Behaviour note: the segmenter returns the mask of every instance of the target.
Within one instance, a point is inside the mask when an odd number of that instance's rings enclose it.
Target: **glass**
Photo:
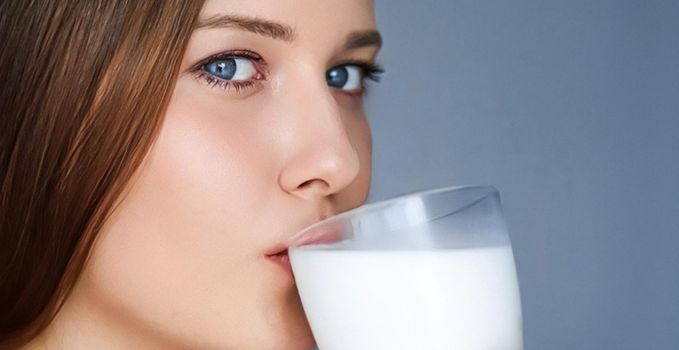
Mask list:
[[[495,188],[486,186],[466,186],[445,188],[417,193],[363,206],[316,223],[294,236],[289,251],[290,260],[305,312],[320,350],[433,349],[493,349],[514,350],[523,349],[520,295],[511,245],[502,213],[499,194]]]

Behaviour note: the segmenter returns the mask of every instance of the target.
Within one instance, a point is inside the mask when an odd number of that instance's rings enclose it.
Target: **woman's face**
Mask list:
[[[295,232],[327,216],[361,205],[366,199],[371,175],[371,136],[361,100],[362,74],[367,74],[380,46],[370,0],[268,0],[252,1],[208,0],[202,10],[199,28],[193,33],[181,65],[181,70],[158,139],[98,238],[90,261],[69,303],[91,312],[92,323],[105,321],[111,329],[131,327],[126,341],[140,343],[162,341],[187,347],[243,349],[309,349],[314,343],[299,300],[292,275],[271,257]]]

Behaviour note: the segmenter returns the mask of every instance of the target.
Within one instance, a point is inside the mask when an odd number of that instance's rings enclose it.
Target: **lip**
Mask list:
[[[279,266],[280,268],[294,279],[294,275],[292,269],[287,249],[282,250],[277,253],[266,255],[267,259],[273,263]]]
[[[294,280],[294,276],[288,252],[288,249],[294,236],[289,236],[288,238],[280,242],[264,254],[267,259],[268,260],[277,265]],[[322,243],[337,240],[338,234],[330,234],[326,233],[321,235],[314,235],[308,236],[298,244]],[[317,223],[328,217],[327,215],[323,215],[318,219],[304,225],[294,231],[298,233],[305,227],[310,227],[313,223]]]

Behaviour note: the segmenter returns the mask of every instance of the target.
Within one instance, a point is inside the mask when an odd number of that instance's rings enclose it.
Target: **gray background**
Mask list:
[[[374,178],[369,202],[421,189],[460,184],[492,184],[500,190],[513,243],[522,294],[526,349],[679,349],[679,121],[679,1],[438,1],[376,0],[378,23],[386,42],[379,60],[388,68],[383,80],[368,92],[367,108],[374,135]]]

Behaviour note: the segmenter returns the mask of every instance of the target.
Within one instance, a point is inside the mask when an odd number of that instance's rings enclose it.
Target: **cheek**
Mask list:
[[[110,309],[125,310],[124,315],[170,328],[172,334],[217,328],[237,330],[248,323],[247,314],[262,308],[262,303],[271,303],[271,295],[256,296],[266,288],[262,281],[251,276],[262,276],[261,266],[253,263],[260,253],[254,232],[259,212],[270,193],[273,174],[271,157],[252,146],[253,140],[245,138],[242,127],[239,133],[224,127],[223,119],[202,110],[175,104],[170,106],[159,137],[133,180],[129,191],[100,233],[88,273],[92,295]]]

